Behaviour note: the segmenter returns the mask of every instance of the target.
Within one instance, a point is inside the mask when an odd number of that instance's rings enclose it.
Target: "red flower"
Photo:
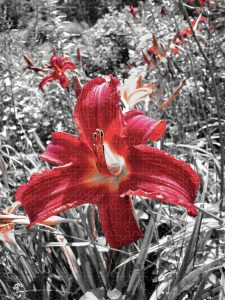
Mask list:
[[[69,84],[69,82],[66,76],[65,71],[68,70],[74,70],[75,68],[75,64],[71,62],[69,62],[69,58],[65,57],[61,57],[59,56],[54,52],[53,56],[51,57],[50,62],[49,68],[53,68],[54,70],[47,76],[42,79],[39,85],[39,87],[43,92],[43,86],[48,82],[55,81],[53,80],[58,80],[63,88],[68,88]]]
[[[208,2],[209,6],[211,4],[215,4],[215,1],[209,0],[200,0],[198,1],[201,7],[205,6]],[[196,0],[189,0],[187,2],[189,5],[193,5],[195,1]]]
[[[21,186],[16,193],[16,199],[22,202],[32,224],[38,223],[47,218],[70,208],[87,203],[97,204],[102,228],[106,238],[112,247],[119,247],[130,243],[143,236],[135,220],[130,195],[138,195],[186,207],[190,215],[197,216],[197,210],[193,204],[199,184],[199,177],[191,167],[184,162],[176,159],[163,151],[145,145],[148,139],[156,140],[162,137],[166,128],[163,120],[159,122],[148,118],[141,111],[132,110],[123,115],[119,104],[120,98],[117,90],[118,80],[110,76],[107,80],[100,78],[90,80],[84,87],[77,101],[74,116],[80,132],[80,136],[59,132],[52,133],[52,140],[41,157],[45,161],[60,166],[51,170],[47,170],[40,174],[34,174],[28,183]]]
[[[185,39],[192,35],[192,31],[190,27],[186,27],[180,32],[181,33],[177,32],[173,39],[172,43],[176,45],[182,45],[183,43],[181,36]],[[202,17],[198,17],[200,18],[191,21],[191,25],[194,31],[195,30],[199,30],[198,24],[200,23],[207,22],[208,18],[204,16]]]
[[[206,5],[206,4],[211,5],[212,3],[212,5],[216,3],[215,0],[199,0],[200,7],[201,5],[202,7]]]
[[[163,47],[161,46],[160,48],[157,40],[157,38],[153,35],[152,45],[147,51],[148,55],[149,55],[153,54],[154,56],[159,58],[160,59],[164,58],[166,55],[167,50]]]
[[[130,5],[130,12],[134,18],[137,18],[137,15],[133,6],[134,5]]]

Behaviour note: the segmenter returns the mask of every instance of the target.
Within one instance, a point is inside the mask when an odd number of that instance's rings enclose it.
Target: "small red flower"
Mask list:
[[[75,64],[69,61],[69,58],[65,57],[59,56],[54,52],[54,53],[50,60],[50,63],[49,68],[53,68],[53,72],[52,72],[47,76],[42,79],[39,85],[39,87],[43,92],[43,88],[46,83],[49,82],[56,80],[58,80],[63,88],[68,88],[69,84],[69,82],[65,73],[66,70],[74,70],[75,68]]]
[[[179,51],[177,47],[175,47],[171,49],[171,52],[176,55],[177,53],[178,55]]]
[[[211,4],[215,4],[215,0],[199,0],[199,3],[201,7],[205,6],[206,4],[211,5]]]
[[[180,32],[181,33],[177,32],[173,39],[173,43],[175,44],[182,45],[183,43],[181,37],[182,35],[183,39],[185,39],[189,38],[192,34],[192,31],[190,27],[186,27]],[[191,21],[191,25],[194,30],[199,30],[198,23],[200,23],[207,22],[208,18],[204,16],[197,19]]]
[[[138,18],[134,8],[132,4],[130,6],[130,12],[134,18]]]
[[[210,4],[215,3],[215,1],[209,0],[199,0],[197,1],[201,7],[205,6],[206,4]],[[195,2],[195,0],[189,0],[186,2],[190,5],[193,5]]]
[[[76,97],[78,98],[78,96],[79,96],[81,92],[83,87],[78,77],[75,75],[72,80],[73,82],[73,86]]]
[[[80,132],[80,136],[59,132],[52,133],[52,140],[41,157],[45,161],[60,166],[51,170],[47,170],[40,174],[34,174],[28,183],[21,186],[17,191],[15,196],[23,205],[29,217],[31,224],[39,223],[49,217],[73,207],[88,203],[97,204],[100,220],[104,234],[111,247],[117,248],[135,241],[143,235],[135,219],[130,197],[134,195],[143,196],[185,207],[190,215],[197,216],[197,210],[193,203],[199,186],[199,177],[188,164],[171,156],[163,151],[151,147],[145,144],[149,139],[156,140],[163,136],[165,129],[165,122],[152,120],[145,116],[141,111],[133,110],[123,115],[119,104],[120,98],[117,88],[119,81],[111,76],[109,79],[97,78],[89,81],[82,90],[76,104],[74,116]]]
[[[154,54],[153,55],[154,57],[158,57],[160,59],[164,58],[166,55],[167,50],[161,45],[159,46],[157,39],[153,34],[152,46],[147,50],[148,55]]]

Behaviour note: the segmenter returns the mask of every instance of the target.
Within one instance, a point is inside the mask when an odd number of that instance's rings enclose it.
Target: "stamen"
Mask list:
[[[123,167],[123,163],[120,158],[111,151],[109,146],[105,142],[103,145],[104,139],[104,131],[100,129],[97,128],[93,134],[93,139],[96,143],[93,143],[93,149],[97,158],[97,159],[96,163],[97,167],[101,173],[107,176],[118,176],[121,172]]]
[[[93,134],[93,138],[96,142],[97,136],[96,132],[95,131]]]

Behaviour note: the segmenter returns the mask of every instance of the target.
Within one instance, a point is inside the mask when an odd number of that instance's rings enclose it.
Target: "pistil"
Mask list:
[[[110,148],[107,143],[104,143],[104,132],[100,129],[96,129],[96,130],[93,134],[93,141],[94,139],[93,149],[96,155],[97,159],[96,164],[98,169],[103,175],[108,176],[119,176],[122,171],[123,166],[122,162],[120,162],[118,158],[110,149]]]

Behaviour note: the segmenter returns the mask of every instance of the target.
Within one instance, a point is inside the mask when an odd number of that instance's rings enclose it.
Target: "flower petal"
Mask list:
[[[196,195],[200,182],[198,174],[187,164],[185,162],[176,159],[163,151],[143,145],[133,146],[130,158],[130,162],[131,182],[132,190],[127,191],[125,195],[137,195],[144,196],[165,202],[185,207],[190,215],[196,216],[198,212],[193,203],[196,197]]]
[[[133,74],[130,75],[129,78],[128,78],[124,80],[124,84],[120,85],[119,88],[121,96],[127,101],[128,98],[130,94],[134,92],[137,88],[141,88],[143,85],[142,81],[142,77],[141,75],[137,77],[137,75],[133,73]]]
[[[132,108],[139,102],[145,98],[153,93],[153,88],[143,87],[138,89],[137,89],[128,96],[127,101],[128,104],[130,108]]]
[[[75,68],[76,68],[74,63],[67,61],[69,62],[64,62],[63,65],[62,70],[65,71],[69,69],[70,70],[75,70]]]
[[[53,72],[51,73],[50,74],[50,75],[44,77],[39,84],[39,88],[43,91],[44,91],[43,88],[45,84],[54,80],[55,80],[55,76]]]
[[[116,248],[129,244],[144,236],[140,230],[134,217],[132,205],[129,196],[121,197],[115,193],[112,194],[106,194],[98,206],[99,210],[99,214],[100,220],[104,234],[111,247]]]
[[[64,89],[65,87],[65,89],[69,87],[69,82],[64,72],[62,72],[59,78],[60,84]]]
[[[53,54],[50,59],[50,66],[54,67],[56,65],[54,64],[59,64],[59,60],[60,58],[56,53],[55,48],[53,51]]]
[[[131,110],[125,114],[124,118],[127,124],[127,135],[129,139],[129,142],[134,145],[146,143],[148,140],[155,141],[159,140],[164,134],[166,129],[166,122],[163,120],[157,120],[151,119],[145,116],[143,112],[140,110]]]
[[[40,157],[41,159],[50,163],[56,164],[61,166],[71,162],[76,162],[83,161],[92,155],[91,151],[80,139],[80,138],[71,134],[60,132],[54,132],[51,136],[51,142],[47,147],[44,152]]]
[[[105,135],[107,130],[110,131],[111,135],[115,133],[119,134],[121,130],[122,126],[122,114],[121,110],[119,106],[120,98],[117,88],[119,80],[111,76],[109,81],[102,78],[96,78],[88,82],[83,88],[82,92],[78,98],[76,106],[74,115],[80,132],[86,140],[92,145],[93,141],[93,134],[96,129],[100,129],[104,131]],[[103,139],[107,139],[106,135]]]
[[[24,207],[32,225],[48,218],[68,209],[82,204],[89,203],[95,204],[105,196],[106,189],[101,182],[95,181],[94,176],[91,176],[93,172],[93,167],[89,164],[83,164],[76,165],[70,164],[62,167],[55,168],[52,170],[47,170],[42,173],[32,175],[29,182],[20,186],[15,195],[16,200],[20,201]]]

